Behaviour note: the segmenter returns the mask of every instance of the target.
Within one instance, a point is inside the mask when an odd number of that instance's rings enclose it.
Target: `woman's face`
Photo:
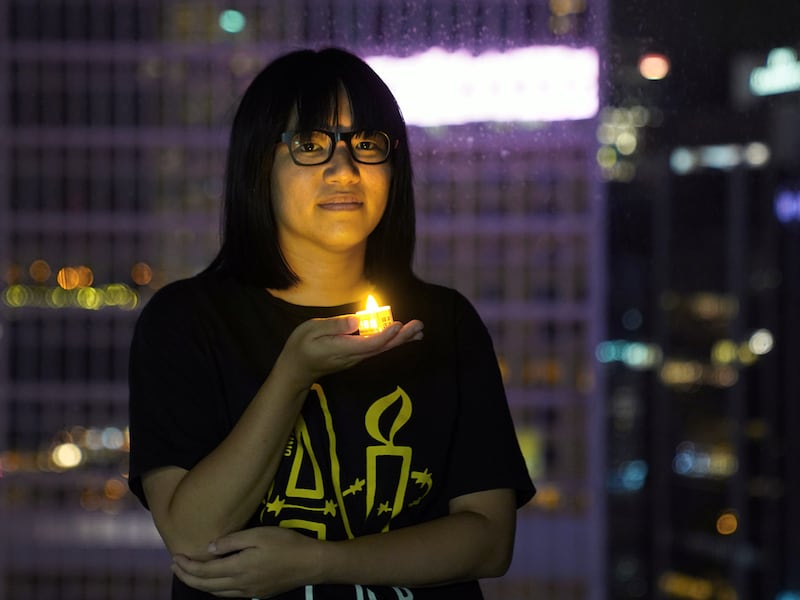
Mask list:
[[[271,193],[281,249],[291,264],[291,256],[306,256],[312,258],[320,251],[334,252],[365,251],[367,238],[379,222],[387,205],[391,174],[390,162],[379,164],[365,164],[354,161],[345,142],[339,140],[329,161],[321,165],[301,166],[293,162],[286,144],[280,142],[276,148],[271,180]],[[351,106],[343,90],[339,98],[338,128],[346,132],[352,125]],[[297,120],[296,116],[291,118],[287,129],[292,130]]]

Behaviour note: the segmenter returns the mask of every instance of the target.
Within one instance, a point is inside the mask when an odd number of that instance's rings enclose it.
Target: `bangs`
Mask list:
[[[313,73],[306,72],[302,78],[298,78],[294,103],[297,121],[296,130],[331,129],[339,126],[340,103],[344,97],[349,102],[352,121],[352,129],[373,129],[385,131],[394,139],[400,138],[406,130],[394,97],[385,85],[365,63],[341,65],[323,61]]]
[[[374,81],[356,77],[350,81],[344,80],[343,84],[351,105],[354,128],[363,129],[375,129],[385,131],[395,140],[404,135],[405,124],[395,116],[400,114],[396,101],[384,84],[376,76]]]
[[[392,169],[388,203],[382,218],[368,238],[365,268],[368,278],[388,282],[404,275],[413,276],[412,265],[415,234],[413,181],[405,124],[397,103],[388,87],[368,64],[353,54],[336,48],[319,50],[299,50],[279,57],[262,69],[248,87],[236,111],[231,129],[225,171],[222,243],[219,253],[209,269],[224,269],[244,281],[263,287],[287,289],[300,281],[286,262],[278,241],[278,228],[273,209],[272,184],[272,165],[281,134],[287,130],[332,129],[339,127],[340,102],[349,102],[353,130],[382,130],[395,141],[389,159]]]
[[[296,129],[300,130],[319,129],[329,129],[338,127],[340,83],[335,79],[324,79],[317,77],[312,77],[300,82],[294,101],[297,122]]]

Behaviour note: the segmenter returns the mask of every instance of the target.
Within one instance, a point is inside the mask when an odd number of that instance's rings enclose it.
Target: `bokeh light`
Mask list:
[[[738,518],[734,511],[725,511],[717,517],[716,526],[716,531],[721,535],[730,535],[736,532],[738,528]]]
[[[42,259],[34,260],[29,267],[29,274],[34,281],[38,283],[44,283],[51,276],[51,269],[48,263]]]
[[[72,267],[63,267],[58,271],[57,280],[59,286],[66,290],[71,290],[76,288],[79,286],[80,276],[76,268]]]
[[[219,25],[222,30],[233,34],[240,33],[246,27],[246,17],[239,11],[230,9],[222,11],[219,17]]]
[[[138,262],[131,268],[131,278],[134,283],[141,286],[147,285],[152,281],[153,273],[151,267],[146,262]]]
[[[660,80],[665,78],[670,71],[670,61],[666,55],[659,53],[646,53],[640,57],[638,65],[640,74],[646,79],[651,80]]]
[[[774,345],[774,341],[771,331],[764,329],[759,329],[753,333],[748,341],[748,347],[751,352],[756,355],[764,355],[770,352]]]
[[[81,463],[83,456],[80,448],[73,443],[69,442],[57,445],[51,452],[51,459],[54,466],[60,469],[69,469],[77,467]]]

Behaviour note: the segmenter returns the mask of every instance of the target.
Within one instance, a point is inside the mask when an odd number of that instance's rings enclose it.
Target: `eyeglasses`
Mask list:
[[[320,130],[311,130],[299,132],[285,132],[281,134],[280,141],[288,145],[291,157],[295,164],[303,166],[319,165],[329,161],[339,140],[345,141],[352,157],[357,162],[367,164],[379,164],[385,162],[389,157],[392,147],[391,138],[385,132],[376,130],[366,130],[345,132]]]

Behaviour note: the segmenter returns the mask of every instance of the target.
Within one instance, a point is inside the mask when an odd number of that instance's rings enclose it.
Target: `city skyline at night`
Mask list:
[[[439,58],[452,67],[446,79],[459,93],[436,92],[436,112],[408,108],[417,198],[416,270],[423,278],[457,288],[473,302],[492,333],[520,443],[539,493],[519,514],[515,561],[506,577],[483,584],[487,599],[618,600],[800,600],[800,524],[792,508],[800,501],[800,480],[791,467],[800,455],[797,439],[800,341],[800,92],[771,72],[795,70],[800,41],[795,29],[800,7],[777,0],[691,3],[555,0],[387,0],[187,2],[168,0],[0,0],[0,424],[0,600],[43,596],[57,600],[167,597],[170,562],[148,514],[127,490],[127,356],[133,325],[140,310],[159,287],[204,269],[217,250],[227,131],[237,99],[253,75],[272,57],[297,46],[341,45],[413,75],[397,81],[428,101],[422,62]],[[534,95],[510,107],[504,81]],[[525,75],[525,63],[559,73],[558,81]],[[495,68],[485,87],[468,75]]]

